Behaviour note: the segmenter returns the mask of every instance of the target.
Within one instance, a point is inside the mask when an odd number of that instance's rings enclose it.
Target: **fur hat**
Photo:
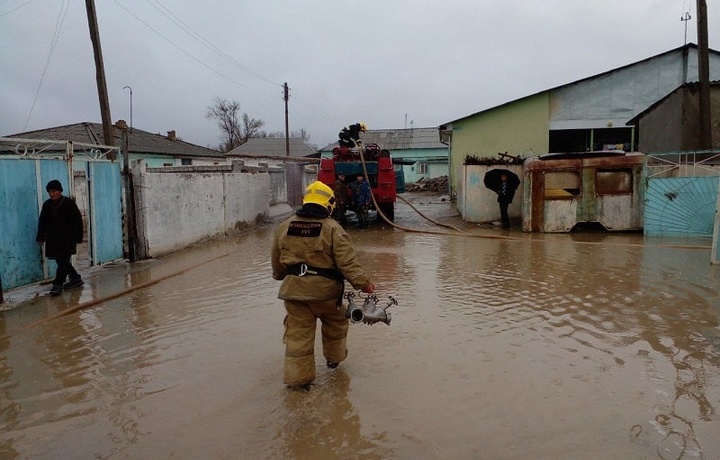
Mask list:
[[[57,190],[61,192],[63,191],[63,188],[59,180],[52,180],[47,184],[46,189],[49,193],[50,190]]]

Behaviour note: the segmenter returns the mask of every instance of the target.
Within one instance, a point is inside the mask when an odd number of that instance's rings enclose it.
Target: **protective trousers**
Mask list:
[[[302,385],[313,382],[316,375],[314,351],[317,318],[321,320],[321,328],[323,351],[324,357],[328,363],[339,363],[347,357],[346,339],[349,327],[349,323],[342,308],[338,308],[336,300],[309,301],[284,300],[287,313],[284,321],[285,331],[283,340],[286,346],[284,372],[284,384],[289,385]]]

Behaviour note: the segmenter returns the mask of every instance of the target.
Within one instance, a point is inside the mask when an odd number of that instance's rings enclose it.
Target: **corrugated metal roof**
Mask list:
[[[373,143],[377,144],[380,148],[394,151],[410,149],[447,149],[447,145],[440,142],[438,127],[431,127],[429,128],[392,129],[368,130],[360,135],[361,139],[365,145]],[[323,151],[329,151],[338,146],[337,141],[321,149]]]
[[[133,127],[132,130],[128,129],[130,152],[136,154],[146,154],[174,156],[224,158],[224,154],[218,151],[186,142],[178,139],[174,140],[169,139],[167,135],[154,134]],[[69,141],[84,143],[104,145],[102,124],[86,122],[12,134],[4,137],[12,137],[34,139]],[[121,130],[113,126],[116,147],[122,145]]]
[[[452,129],[452,123],[475,116],[482,113],[497,109],[504,106],[547,92],[555,91],[595,79],[610,75],[624,69],[630,68],[639,64],[651,61],[668,55],[682,53],[685,60],[690,49],[696,50],[699,48],[695,43],[687,43],[687,44],[665,52],[643,59],[639,61],[610,70],[588,77],[584,78],[568,83],[547,89],[491,107],[454,119],[440,125],[440,129],[445,130]],[[709,48],[709,54],[719,56],[720,52]]]
[[[230,156],[285,156],[285,138],[250,138],[247,142],[227,153]],[[304,157],[315,154],[316,150],[311,146],[307,145],[302,138],[289,138],[289,149],[290,157]]]

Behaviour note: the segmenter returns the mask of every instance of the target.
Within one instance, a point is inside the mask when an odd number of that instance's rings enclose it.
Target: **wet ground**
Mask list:
[[[720,267],[710,266],[709,240],[669,241],[643,238],[640,234],[581,233],[557,235],[530,235],[519,230],[464,224],[442,197],[420,194],[408,196],[421,212],[466,233],[438,227],[421,218],[403,202],[397,209],[397,224],[446,234],[411,232],[377,226],[361,230],[350,228],[362,262],[373,274],[380,298],[396,297],[391,325],[351,325],[348,361],[329,371],[318,354],[318,379],[309,392],[291,391],[282,386],[283,345],[281,341],[284,312],[269,265],[271,226],[227,240],[205,244],[159,260],[97,268],[86,272],[86,286],[55,298],[16,292],[6,293],[12,309],[0,313],[0,459],[392,459],[720,459]]]

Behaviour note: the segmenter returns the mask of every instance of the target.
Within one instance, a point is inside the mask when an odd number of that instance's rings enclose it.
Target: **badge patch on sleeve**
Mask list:
[[[322,228],[322,222],[316,222],[292,221],[289,225],[287,235],[291,236],[308,237],[316,237],[320,236]]]

